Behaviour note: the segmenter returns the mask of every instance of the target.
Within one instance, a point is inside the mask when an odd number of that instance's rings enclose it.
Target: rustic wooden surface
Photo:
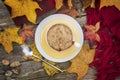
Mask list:
[[[0,1],[0,28],[11,27],[9,26],[14,26],[14,23],[10,17],[10,15],[8,11],[4,5],[1,0]]]
[[[48,76],[44,70],[40,62],[35,62],[31,60],[27,61],[25,61],[22,57],[22,52],[20,47],[21,46],[15,43],[13,43],[13,47],[14,47],[13,51],[9,54],[6,53],[3,46],[1,44],[0,47],[0,80],[77,80],[77,74],[75,73],[69,73],[65,72],[63,73],[59,73],[52,77]],[[8,11],[1,0],[0,1],[0,29],[3,28],[5,28],[15,26],[15,25],[11,18],[10,19],[10,15]],[[6,70],[7,71],[12,69],[8,67],[3,65],[2,65],[1,61],[4,59],[8,59],[10,62],[11,63],[15,61],[20,61],[21,65],[19,68],[20,71],[18,75],[14,75],[6,77],[5,74]],[[95,72],[96,71],[90,68],[88,72],[85,77],[84,77],[80,80],[93,80],[96,78],[93,76],[89,76],[89,74],[94,75]],[[86,22],[86,16],[84,16],[80,18],[75,19],[79,22],[79,23],[82,27]],[[66,67],[67,69],[70,65],[70,62],[64,62],[66,63],[61,63],[60,66],[65,69]],[[51,11],[51,12],[43,16],[36,21],[40,22],[42,18],[51,14],[55,12],[53,11]],[[78,8],[82,7],[81,6],[81,5],[79,2]],[[77,0],[75,1],[80,1],[78,0]]]

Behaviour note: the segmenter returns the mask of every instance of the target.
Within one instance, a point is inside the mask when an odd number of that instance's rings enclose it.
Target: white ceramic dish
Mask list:
[[[35,43],[38,50],[42,56],[51,61],[56,62],[65,62],[70,60],[74,58],[80,51],[82,47],[83,43],[83,32],[80,25],[79,24],[76,20],[71,17],[67,15],[61,14],[53,14],[55,15],[51,15],[42,20],[38,26],[35,33]],[[71,47],[71,48],[64,51],[56,51],[51,48],[47,43],[46,40],[46,36],[47,32],[50,27],[51,26],[55,24],[59,24],[57,23],[61,23],[66,25],[70,27],[72,31],[73,35],[73,41],[77,42],[75,43],[76,44]],[[77,44],[77,48],[76,46]]]

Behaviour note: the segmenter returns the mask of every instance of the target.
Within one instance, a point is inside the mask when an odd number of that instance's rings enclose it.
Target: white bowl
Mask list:
[[[83,32],[80,25],[79,24],[75,19],[67,15],[63,14],[53,14],[55,15],[51,15],[42,20],[38,26],[35,33],[35,43],[38,50],[42,56],[51,61],[56,62],[65,62],[70,60],[74,58],[80,51],[82,47],[83,43]],[[50,47],[48,43],[47,45],[46,35],[47,37],[47,32],[52,25],[56,24],[60,24],[61,23],[67,25],[72,31],[73,36],[73,40],[75,43],[73,46],[68,49],[67,49],[63,51],[57,51]]]

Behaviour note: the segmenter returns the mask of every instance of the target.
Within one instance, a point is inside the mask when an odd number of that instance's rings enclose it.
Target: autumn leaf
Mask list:
[[[42,65],[46,72],[49,76],[53,76],[54,74],[59,73],[58,70],[57,70],[49,65],[43,62],[42,61]],[[59,67],[58,64],[57,66],[55,62],[47,61],[48,62],[58,67]]]
[[[30,46],[32,50],[34,55],[39,56],[37,57],[42,58],[42,56],[37,49],[35,43],[33,43],[28,46]],[[37,62],[40,62],[40,59],[37,59],[37,58],[33,56],[28,56],[30,57],[26,56],[23,56],[23,59],[27,60],[31,59]]]
[[[33,44],[30,44],[30,46],[32,50],[34,55],[39,56],[37,57],[42,58],[42,56],[37,49],[35,43],[31,43]],[[32,56],[28,58],[35,60],[33,61],[39,62],[41,60],[39,59],[38,59],[33,56]]]
[[[63,5],[63,0],[55,0],[55,6],[57,10],[61,8]]]
[[[84,10],[89,7],[89,6],[93,8],[95,8],[95,0],[82,0],[82,6],[83,4],[82,9],[82,11],[86,11]]]
[[[100,9],[105,6],[107,7],[108,6],[114,6],[118,9],[120,10],[120,0],[100,0]]]
[[[78,80],[84,76],[87,72],[89,67],[88,68],[89,65],[93,60],[94,59],[95,49],[91,49],[87,46],[89,45],[83,44],[82,48],[78,55],[73,59],[71,60],[72,64],[71,63],[70,69],[69,67],[67,71],[71,73],[77,73],[78,75]]]
[[[87,25],[87,24],[84,26],[87,31],[84,33],[84,37],[85,39],[90,41],[91,46],[94,45],[94,42],[97,42],[95,41],[100,42],[100,38],[98,34],[97,33],[98,29],[99,31],[100,26],[100,22],[97,22],[95,26],[91,25]]]
[[[58,11],[61,7],[62,7],[64,3],[63,4],[63,0],[55,0],[55,6]],[[68,0],[67,4],[68,4],[69,9],[71,9],[73,7],[72,2],[72,0]]]
[[[49,76],[53,76],[54,74],[58,73],[58,70],[57,70],[49,65],[43,62],[42,61],[42,65],[46,72]],[[39,57],[40,58],[42,58],[42,56],[37,49],[35,43],[31,43],[33,44],[30,44],[31,49],[32,47],[33,54]],[[32,56],[26,57],[28,56],[23,56],[24,59],[27,60],[31,59],[37,62],[40,62],[42,60],[35,58],[37,57]],[[59,67],[55,62],[47,61],[48,62],[58,67]]]
[[[30,22],[35,23],[36,23],[36,16],[37,18],[35,10],[38,9],[42,10],[37,3],[38,2],[36,2],[32,0],[5,0],[5,2],[4,3],[10,7],[12,8],[12,10],[11,17],[14,18],[20,16],[24,16],[25,15]]]
[[[18,32],[19,28],[13,27],[15,28],[11,27],[13,28],[8,28],[3,31],[0,31],[0,44],[2,44],[3,45],[5,50],[6,50],[7,53],[10,53],[13,49],[12,42],[15,42],[21,44],[23,43],[22,37],[19,36],[17,32]]]
[[[82,48],[79,54],[80,54],[80,59],[81,59],[85,62],[87,63],[85,64],[89,64],[93,61],[95,53],[95,49],[90,49],[88,45],[86,44],[85,43],[82,47]]]
[[[70,16],[74,18],[79,17],[81,17],[81,15],[79,11],[74,8],[71,9],[65,8],[60,10],[56,13],[58,13],[65,14]]]
[[[68,72],[73,73],[77,73],[78,77],[78,79],[76,80],[78,80],[82,77],[87,73],[89,67],[88,66],[81,58],[80,60],[80,54],[78,54],[77,57],[76,57],[70,61],[73,63],[71,64],[70,68],[67,69]]]
[[[24,24],[21,30],[20,35],[23,39],[24,42],[27,38],[27,37],[34,38],[34,35],[32,31],[34,29],[34,25],[30,25]]]
[[[73,0],[68,0],[68,5],[70,10],[73,6],[72,1]]]

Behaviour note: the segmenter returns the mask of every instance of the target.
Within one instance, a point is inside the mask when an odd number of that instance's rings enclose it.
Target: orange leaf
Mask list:
[[[28,25],[24,24],[22,30],[21,28],[21,33],[20,34],[23,39],[24,42],[27,38],[27,37],[32,38],[34,38],[34,35],[32,31],[34,29],[34,25]]]
[[[59,10],[57,13],[65,14],[70,16],[74,18],[79,17],[81,17],[81,15],[79,11],[73,8],[73,9],[64,8],[64,9]]]
[[[84,26],[87,31],[84,33],[84,38],[89,40],[91,45],[92,47],[96,41],[99,42],[100,42],[100,38],[98,34],[97,33],[98,29],[99,31],[100,26],[100,22],[97,22],[95,26],[91,25],[86,25]]]

